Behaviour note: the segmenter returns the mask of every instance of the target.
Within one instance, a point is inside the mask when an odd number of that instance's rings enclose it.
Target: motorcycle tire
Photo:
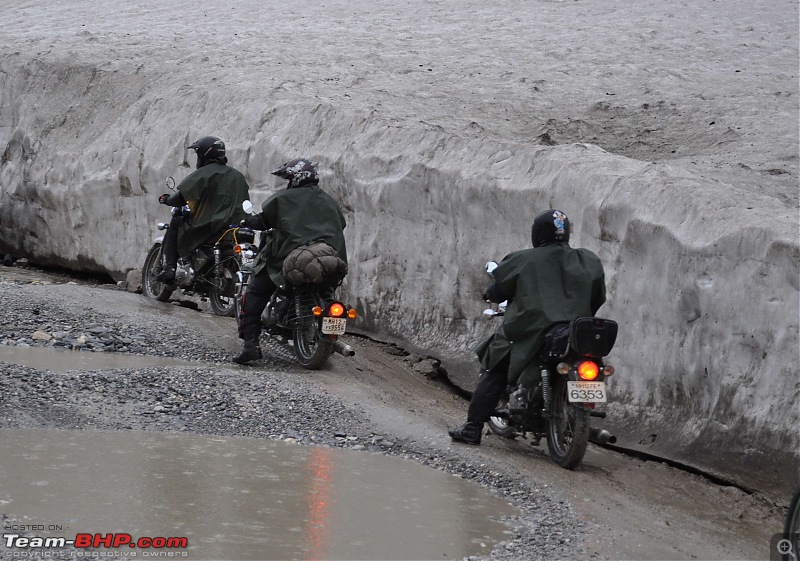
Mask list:
[[[237,274],[240,269],[240,265],[233,251],[226,251],[222,253],[221,258],[223,264],[222,275],[218,278],[213,279],[209,297],[209,301],[213,312],[217,315],[227,317],[232,317],[235,315],[236,301],[236,290]]]
[[[163,259],[162,252],[162,244],[156,243],[149,251],[145,259],[142,271],[142,291],[146,296],[162,302],[167,302],[175,289],[174,286],[162,283],[156,280],[156,277],[162,269],[162,263]]]
[[[515,439],[518,435],[517,431],[509,423],[508,419],[497,416],[491,416],[488,421],[488,426],[491,432],[496,435],[504,438]],[[496,408],[499,411],[508,410],[508,403],[506,399],[501,399]]]
[[[783,539],[787,540],[791,543],[792,547],[791,551],[796,555],[797,551],[800,546],[800,487],[795,492],[789,506],[785,519]],[[789,561],[793,556],[788,553],[781,553],[781,559]]]
[[[312,298],[301,298],[299,305],[294,298],[290,305],[299,307],[297,315],[299,320],[293,329],[293,342],[295,354],[301,365],[306,369],[315,370],[321,369],[327,361],[333,350],[334,342],[320,333],[317,319],[311,311],[314,306],[324,306],[323,300],[319,295],[313,294]]]
[[[553,400],[550,407],[551,415],[548,423],[547,440],[549,453],[553,461],[558,465],[566,469],[573,469],[582,461],[587,448],[590,429],[590,420],[589,411],[579,405],[571,404],[567,401],[566,383],[562,382],[553,388]]]

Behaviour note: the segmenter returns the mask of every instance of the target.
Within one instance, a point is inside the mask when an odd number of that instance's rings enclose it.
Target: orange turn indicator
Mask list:
[[[321,307],[317,306],[316,306],[312,308],[312,312],[314,316],[321,316],[323,312],[323,310]]]
[[[596,379],[599,373],[599,369],[596,363],[589,361],[583,361],[578,367],[578,374],[581,379],[586,380],[592,380]]]
[[[349,309],[347,315],[349,319],[355,319],[357,316],[357,311],[354,309]]]

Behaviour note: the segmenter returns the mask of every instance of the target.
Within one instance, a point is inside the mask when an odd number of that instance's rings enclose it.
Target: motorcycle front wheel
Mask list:
[[[560,383],[553,388],[553,401],[551,405],[551,417],[548,424],[547,438],[548,448],[551,457],[556,464],[566,469],[573,469],[582,461],[587,448],[590,429],[589,412],[579,405],[568,403],[565,383]]]
[[[316,292],[297,296],[290,304],[295,307],[293,322],[293,339],[295,354],[299,362],[304,368],[314,370],[320,369],[327,361],[333,350],[334,342],[321,333],[318,324],[318,320],[313,314],[312,310],[314,306],[324,306],[322,298]]]
[[[240,269],[239,263],[233,251],[225,251],[221,257],[223,265],[221,273],[219,277],[213,279],[209,299],[212,310],[217,315],[228,317],[234,316],[236,309],[236,292],[237,274]]]
[[[156,281],[156,277],[162,269],[163,254],[162,251],[162,244],[156,243],[149,251],[145,260],[142,271],[142,290],[145,295],[163,302],[168,301],[176,287]]]

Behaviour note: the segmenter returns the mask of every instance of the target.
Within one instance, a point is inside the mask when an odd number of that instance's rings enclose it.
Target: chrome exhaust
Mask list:
[[[608,431],[604,429],[591,427],[590,430],[589,440],[596,443],[601,444],[613,444],[617,442],[617,438]]]
[[[337,340],[334,342],[334,346],[333,350],[338,353],[344,356],[355,356],[355,351],[352,347]]]

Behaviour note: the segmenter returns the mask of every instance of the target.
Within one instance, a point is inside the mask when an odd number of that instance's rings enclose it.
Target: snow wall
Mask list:
[[[536,212],[549,207],[564,209],[574,223],[573,245],[594,249],[606,266],[609,301],[598,314],[619,321],[620,333],[610,360],[619,371],[611,380],[607,419],[600,423],[617,434],[622,447],[637,448],[722,475],[754,488],[788,490],[796,483],[800,442],[798,355],[799,273],[798,214],[774,199],[706,179],[678,168],[617,157],[591,145],[536,146],[454,136],[423,124],[398,126],[368,112],[360,113],[304,98],[292,103],[270,101],[270,94],[241,84],[199,87],[135,71],[32,61],[13,55],[0,62],[0,249],[41,263],[108,273],[118,280],[140,266],[156,232],[154,224],[169,217],[157,200],[169,175],[178,181],[193,170],[194,157],[184,148],[199,136],[213,134],[226,139],[231,164],[246,174],[256,204],[283,185],[268,173],[293,156],[309,156],[320,163],[323,187],[341,201],[346,213],[351,271],[341,296],[360,310],[359,331],[441,359],[452,380],[470,390],[479,370],[470,349],[497,325],[483,316],[484,262],[529,245],[529,225]]]

